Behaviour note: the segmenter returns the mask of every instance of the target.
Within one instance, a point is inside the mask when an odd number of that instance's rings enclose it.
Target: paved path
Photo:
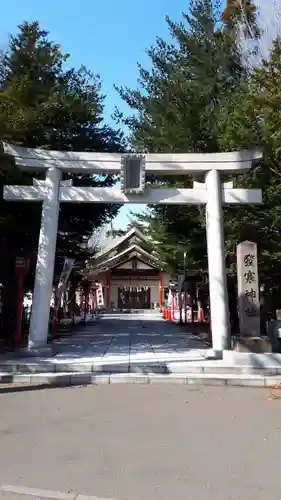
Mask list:
[[[32,500],[44,498],[36,489],[63,493],[64,497],[56,497],[64,500],[66,492],[72,495],[85,494],[104,499],[123,500],[280,500],[281,483],[280,468],[281,433],[281,399],[268,400],[268,389],[204,388],[160,384],[156,386],[124,386],[116,385],[62,389],[52,389],[1,394],[0,446],[0,500]],[[1,492],[1,485],[29,488],[36,496]]]
[[[57,353],[55,358],[64,362],[75,361],[79,358],[81,362],[94,358],[97,362],[102,361],[109,364],[114,363],[154,362],[186,359],[191,356],[203,359],[199,349],[208,350],[203,344],[194,339],[192,335],[183,332],[179,326],[173,323],[164,321],[159,313],[147,311],[147,313],[131,314],[114,313],[102,315],[99,321],[95,323],[88,323],[73,336],[62,339],[56,342],[55,349]]]
[[[94,384],[113,383],[148,383],[158,381],[158,377],[168,383],[172,380],[186,384],[192,384],[196,381],[206,384],[264,386],[280,385],[281,367],[281,359],[274,353],[263,355],[243,354],[237,360],[234,352],[225,350],[223,360],[212,360],[212,350],[195,336],[173,323],[164,321],[160,314],[153,311],[136,314],[108,313],[101,316],[98,321],[92,321],[79,328],[72,334],[53,342],[53,353],[50,357],[38,358],[32,357],[26,358],[10,355],[0,356],[0,383],[21,383],[31,385],[47,384],[58,385],[78,385],[82,383]],[[5,389],[4,385],[0,390]]]

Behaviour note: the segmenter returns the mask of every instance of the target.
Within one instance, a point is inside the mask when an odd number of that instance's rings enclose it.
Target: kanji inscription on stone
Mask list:
[[[260,336],[260,313],[259,290],[258,267],[257,244],[249,241],[245,241],[237,245],[237,267],[238,289],[238,307],[240,327],[240,331],[241,335],[250,336]]]

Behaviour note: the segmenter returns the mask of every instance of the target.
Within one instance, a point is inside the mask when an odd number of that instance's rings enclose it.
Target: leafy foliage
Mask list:
[[[121,134],[102,124],[103,99],[100,78],[82,67],[78,70],[63,68],[69,56],[61,53],[59,46],[49,41],[47,37],[48,33],[40,30],[37,22],[29,24],[25,23],[21,26],[19,36],[11,37],[9,49],[2,59],[0,70],[0,136],[2,140],[30,147],[40,147],[59,150],[94,151],[117,151],[123,148]],[[114,206],[81,205],[61,206],[60,221],[60,237],[58,243],[58,250],[77,252],[81,243],[93,233],[93,228],[108,220],[117,213],[118,207]],[[74,185],[109,186],[115,181],[111,176],[97,177],[90,176],[86,177],[74,176]],[[30,209],[23,205],[20,210],[25,215],[20,225],[23,231],[33,231],[33,226],[24,210],[37,211],[33,205]],[[35,230],[32,246],[36,249],[38,223]],[[6,204],[7,211],[13,210],[10,204]],[[30,182],[30,176],[26,176],[27,182]],[[30,233],[27,237],[30,243]],[[67,234],[71,235],[67,241]]]
[[[260,253],[260,277],[267,285],[275,295],[276,301],[280,300],[281,255],[280,248],[281,179],[280,160],[280,92],[281,60],[281,42],[278,38],[274,43],[269,59],[264,61],[260,68],[256,68],[234,94],[230,106],[222,112],[220,138],[222,149],[226,147],[240,149],[250,148],[258,145],[264,152],[264,160],[246,176],[237,179],[237,185],[245,187],[258,187],[262,189],[263,195],[263,204],[262,208],[249,207],[245,210],[228,210],[226,216],[226,232],[228,248],[234,250],[237,240],[250,239],[257,242]]]
[[[239,47],[236,43],[237,26],[241,20],[241,10],[236,10],[237,4],[228,2],[227,9],[233,8],[232,12],[225,10],[222,24],[210,0],[195,0],[188,14],[184,14],[182,23],[177,24],[167,18],[173,41],[170,45],[158,39],[156,45],[149,50],[152,66],[150,71],[140,68],[140,90],[119,89],[121,96],[136,113],[130,121],[132,147],[153,151],[168,152],[211,152],[260,148],[264,153],[264,159],[246,175],[235,177],[234,182],[237,187],[261,188],[263,193],[263,207],[225,207],[226,262],[230,270],[235,273],[236,245],[247,238],[257,242],[260,254],[260,279],[269,295],[274,294],[276,302],[281,300],[280,212],[281,202],[280,177],[280,97],[281,41],[276,39],[269,59],[263,61],[262,65],[249,73],[241,64]],[[148,230],[153,232],[153,237],[158,242],[158,251],[173,273],[181,272],[183,264],[183,251],[187,252],[189,270],[207,267],[205,235],[205,218],[203,210],[190,206],[186,207],[150,207],[149,215],[134,217]],[[161,186],[189,187],[192,179],[166,178],[159,181]],[[255,26],[257,12],[253,2],[245,2],[247,22]],[[257,25],[255,36],[259,36]]]
[[[192,3],[189,13],[184,14],[182,23],[176,23],[167,17],[168,24],[173,42],[169,44],[160,38],[148,52],[152,65],[151,72],[140,67],[140,84],[141,90],[119,89],[120,94],[129,106],[137,112],[129,122],[131,130],[131,141],[134,148],[148,150],[152,152],[220,152],[219,131],[219,118],[221,114],[221,102],[230,99],[241,77],[241,70],[238,57],[233,48],[233,33],[223,31],[220,27],[218,9],[214,9],[211,0],[200,0]],[[161,207],[152,207],[148,220],[150,230],[155,232],[155,238],[159,243],[159,250],[173,275],[182,270],[183,264],[183,253],[187,250],[189,270],[195,270],[206,266],[205,216],[202,208],[194,206]],[[193,187],[191,177],[181,178],[167,177],[159,180],[151,179],[162,186]]]
[[[19,26],[19,34],[11,37],[7,51],[3,53],[0,62],[0,140],[28,147],[36,147],[59,150],[117,152],[124,149],[124,140],[120,131],[115,131],[103,123],[103,107],[104,97],[101,92],[101,81],[99,76],[89,71],[83,66],[79,69],[67,68],[69,55],[61,52],[59,45],[49,41],[48,32],[41,30],[38,22],[25,23]],[[41,208],[39,203],[8,203],[0,198],[0,229],[2,261],[6,262],[7,266],[2,266],[0,279],[3,283],[11,278],[16,254],[36,252],[39,232]],[[60,211],[57,250],[58,256],[71,255],[84,260],[87,251],[87,242],[94,230],[117,215],[118,205],[80,204],[62,204]],[[32,184],[32,179],[29,173],[21,172],[13,166],[13,162],[2,154],[0,158],[0,178],[1,186],[8,183]],[[75,186],[111,186],[115,181],[113,176],[92,176],[66,175],[65,178],[72,178]]]
[[[257,20],[257,8],[255,4],[250,0],[227,0],[226,7],[223,12],[221,17],[228,29],[234,29],[238,23],[243,23],[245,29],[249,36],[259,36],[259,32]]]

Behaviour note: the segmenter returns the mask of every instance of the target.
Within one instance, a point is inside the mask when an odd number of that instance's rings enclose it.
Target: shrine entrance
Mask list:
[[[151,307],[150,302],[150,287],[146,286],[124,286],[118,288],[118,309],[148,309]]]
[[[210,310],[212,325],[212,345],[214,353],[221,355],[224,350],[230,348],[230,332],[228,298],[226,278],[223,218],[223,205],[256,204],[262,203],[261,189],[244,189],[234,188],[232,181],[222,182],[221,177],[225,175],[241,174],[251,169],[253,162],[262,158],[261,151],[246,151],[196,154],[188,153],[131,154],[61,151],[53,151],[38,149],[30,149],[3,143],[2,148],[4,153],[13,157],[16,165],[21,169],[40,174],[45,170],[45,180],[34,178],[33,185],[12,185],[4,187],[4,199],[11,201],[33,201],[42,202],[42,210],[29,337],[27,354],[36,355],[49,351],[48,334],[50,304],[53,288],[53,281],[60,203],[92,203],[162,205],[206,205],[206,230],[210,300]],[[62,180],[63,172],[82,175],[119,174],[121,186],[108,188],[73,186],[71,180]],[[146,176],[196,176],[192,188],[167,188],[163,186],[154,189],[146,180]]]

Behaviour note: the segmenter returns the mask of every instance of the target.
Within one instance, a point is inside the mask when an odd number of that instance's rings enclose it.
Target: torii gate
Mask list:
[[[17,165],[22,169],[36,172],[46,170],[45,182],[34,179],[33,186],[4,186],[4,199],[10,201],[42,201],[42,215],[38,249],[32,311],[27,352],[31,354],[40,354],[47,351],[47,343],[50,303],[52,291],[59,211],[59,205],[63,202],[83,203],[154,204],[206,204],[206,215],[207,241],[213,350],[219,355],[230,346],[230,331],[226,279],[222,204],[262,204],[261,189],[233,189],[232,183],[221,184],[220,179],[221,174],[236,174],[248,171],[254,161],[263,157],[260,151],[250,151],[204,154],[164,154],[124,155],[117,153],[60,152],[26,148],[4,144],[4,152],[13,156]],[[136,177],[138,177],[138,189],[73,187],[70,181],[61,182],[62,171],[70,173],[93,174],[121,173],[122,180],[128,180],[136,186]],[[151,189],[145,187],[145,173],[157,175],[170,175],[205,174],[205,183],[194,182],[193,189]]]

